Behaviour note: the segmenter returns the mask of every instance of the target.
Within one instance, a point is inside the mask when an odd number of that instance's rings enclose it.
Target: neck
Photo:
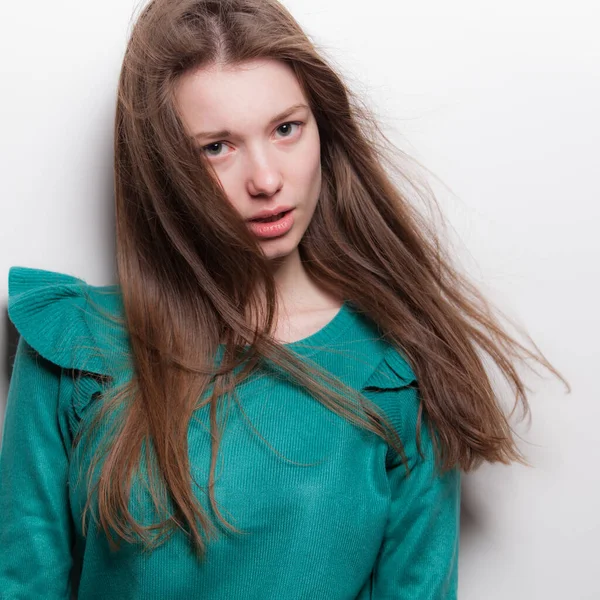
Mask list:
[[[310,277],[300,257],[298,247],[293,252],[280,261],[274,263],[274,277],[277,289],[279,307],[285,314],[290,315],[339,307],[341,303],[340,299],[324,289]]]

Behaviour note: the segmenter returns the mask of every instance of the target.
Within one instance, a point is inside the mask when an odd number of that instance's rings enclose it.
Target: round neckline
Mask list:
[[[316,346],[324,345],[336,338],[345,330],[348,321],[349,311],[348,301],[344,301],[340,308],[332,318],[318,330],[306,337],[295,341],[282,344],[282,346],[296,351],[300,350],[301,352],[313,350],[319,350]]]
[[[347,328],[350,324],[351,316],[350,306],[348,301],[344,301],[339,309],[333,317],[318,330],[307,336],[301,339],[281,344],[280,345],[297,353],[305,355],[317,353],[324,349],[323,347],[340,336]],[[221,354],[224,350],[225,344],[219,344],[218,351]]]

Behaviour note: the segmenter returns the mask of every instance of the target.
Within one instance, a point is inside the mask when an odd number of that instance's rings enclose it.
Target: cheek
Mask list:
[[[216,173],[215,176],[220,183],[230,204],[239,212],[241,213],[244,208],[243,203],[238,200],[244,196],[241,192],[242,184],[242,179],[233,172]]]
[[[317,137],[311,149],[305,153],[299,161],[295,164],[294,169],[301,181],[300,182],[304,187],[309,195],[311,200],[315,201],[320,191],[321,181],[321,165],[319,141]]]

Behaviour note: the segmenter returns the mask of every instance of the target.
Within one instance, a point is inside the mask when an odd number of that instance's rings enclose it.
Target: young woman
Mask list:
[[[14,266],[9,271],[9,316],[21,334],[10,384],[0,462],[0,588],[4,598],[158,599],[456,599],[458,576],[460,474],[484,462],[524,463],[484,362],[487,357],[513,387],[517,403],[530,410],[515,361],[531,357],[563,379],[538,350],[530,352],[507,333],[481,294],[452,265],[430,224],[421,218],[385,168],[394,156],[378,126],[277,0],[152,0],[141,13],[128,44],[120,77],[115,129],[115,184],[118,285],[99,287],[64,273]]]

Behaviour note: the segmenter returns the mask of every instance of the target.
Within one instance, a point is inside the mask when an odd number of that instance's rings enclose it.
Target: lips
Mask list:
[[[286,212],[283,217],[270,221],[252,220],[248,222],[248,226],[253,233],[261,240],[279,239],[285,236],[288,232],[292,230],[294,225],[295,210],[293,209]]]
[[[263,222],[267,223],[270,222],[274,222],[278,220],[284,216],[289,211],[285,211],[269,217],[251,219],[252,222]]]
[[[293,210],[293,207],[284,207],[278,207],[274,209],[270,210],[264,210],[259,212],[252,217],[247,220],[252,221],[256,221],[263,222],[267,219],[277,220],[273,217],[280,217],[291,210]]]

